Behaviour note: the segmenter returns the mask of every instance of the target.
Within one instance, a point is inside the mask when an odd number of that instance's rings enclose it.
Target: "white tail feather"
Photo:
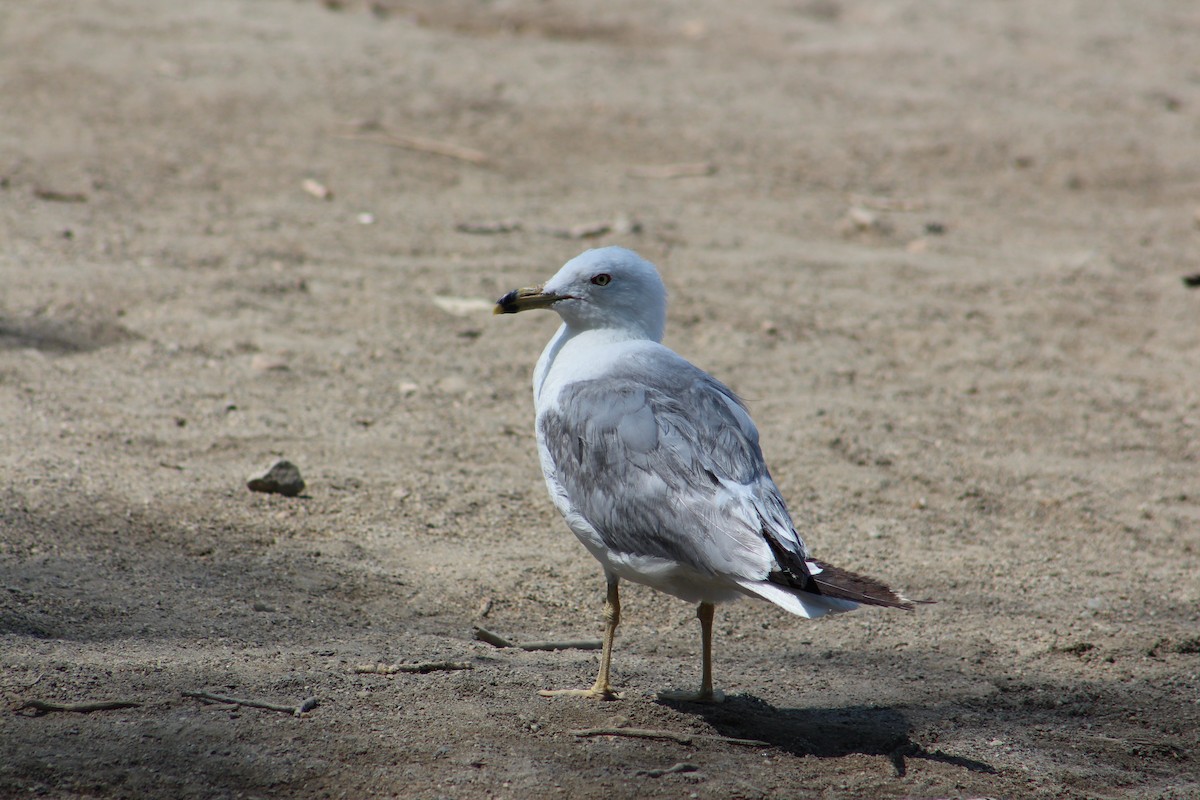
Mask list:
[[[738,580],[738,584],[747,591],[761,598],[769,601],[792,613],[805,618],[814,619],[829,613],[839,613],[853,610],[859,607],[858,603],[852,601],[792,590],[782,586],[764,581]]]

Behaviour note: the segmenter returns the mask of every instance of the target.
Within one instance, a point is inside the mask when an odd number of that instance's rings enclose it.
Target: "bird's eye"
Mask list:
[[[598,286],[607,286],[611,281],[611,275],[604,273],[595,275],[591,279],[591,283]]]

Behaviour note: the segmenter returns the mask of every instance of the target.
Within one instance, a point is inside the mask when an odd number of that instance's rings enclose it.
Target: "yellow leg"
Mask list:
[[[659,698],[665,700],[707,703],[719,703],[724,701],[724,694],[718,690],[714,690],[712,678],[712,628],[716,606],[709,603],[701,603],[696,612],[701,625],[702,647],[702,673],[700,690],[696,692],[678,691],[659,691]]]
[[[607,594],[604,612],[605,626],[599,673],[594,685],[589,689],[542,690],[538,693],[543,697],[566,696],[577,696],[602,700],[614,700],[621,699],[619,694],[612,689],[610,682],[610,667],[616,629],[620,621],[619,580],[615,575],[608,575]]]

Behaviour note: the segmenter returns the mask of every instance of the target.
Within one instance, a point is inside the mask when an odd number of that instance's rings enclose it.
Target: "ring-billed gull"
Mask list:
[[[812,559],[764,462],[756,428],[742,402],[723,384],[661,344],[666,316],[666,291],[655,266],[628,249],[609,247],[587,251],[568,262],[543,286],[514,290],[497,301],[495,314],[552,308],[563,322],[540,356],[533,373],[537,441],[541,464],[553,502],[579,540],[603,566],[607,580],[606,623],[599,674],[592,688],[546,691],[542,695],[570,694],[602,699],[618,698],[610,683],[611,654],[620,615],[618,584],[623,577],[698,604],[702,636],[702,677],[699,692],[661,692],[663,698],[713,702],[723,698],[712,686],[711,645],[714,604],[749,595],[770,601],[795,614],[809,618],[851,610],[863,604],[912,609],[912,602],[878,581]]]

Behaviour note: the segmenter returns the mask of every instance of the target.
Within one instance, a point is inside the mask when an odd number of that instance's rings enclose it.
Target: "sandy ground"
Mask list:
[[[1200,8],[1192,0],[1069,3],[882,0],[404,2],[43,0],[0,4],[0,795],[7,797],[1200,798],[1200,293],[1183,287],[1200,251]],[[487,300],[546,277],[583,248],[612,242],[631,246],[658,263],[673,294],[667,342],[749,400],[774,474],[817,555],[939,601],[912,614],[867,610],[813,623],[749,601],[719,611],[716,673],[730,700],[716,708],[657,703],[655,690],[698,680],[698,629],[690,606],[641,588],[627,587],[614,673],[626,699],[604,704],[537,697],[538,688],[584,685],[594,676],[596,652],[498,649],[472,638],[477,624],[515,640],[597,638],[604,580],[545,497],[532,441],[531,366],[556,322],[551,314],[491,317]],[[284,455],[309,481],[301,498],[250,493],[245,478]],[[459,661],[473,669],[385,675],[354,673],[355,665]],[[201,702],[189,690],[314,708],[303,715]],[[141,703],[88,714],[21,708],[28,701]],[[652,728],[692,740],[578,737],[573,730]],[[760,748],[711,737],[762,739]]]

